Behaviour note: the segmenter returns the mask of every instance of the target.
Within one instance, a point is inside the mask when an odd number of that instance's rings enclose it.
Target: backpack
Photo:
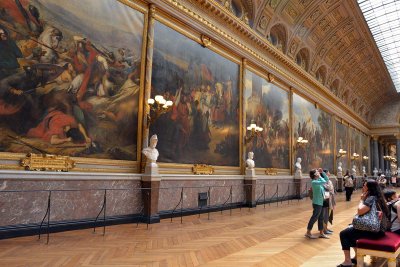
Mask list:
[[[313,191],[311,186],[308,190],[308,196],[312,201],[313,199]]]
[[[353,180],[350,176],[346,176],[345,179],[345,187],[353,187],[354,185]]]

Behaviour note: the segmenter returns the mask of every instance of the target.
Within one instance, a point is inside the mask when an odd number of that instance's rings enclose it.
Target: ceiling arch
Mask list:
[[[360,106],[369,107],[374,103],[381,103],[397,97],[392,81],[358,6],[355,1],[341,0],[253,0],[258,3],[253,5],[256,7],[253,29],[264,36],[268,36],[272,27],[277,24],[285,25],[287,34],[285,54],[297,63],[297,56],[300,51],[306,48],[309,52],[309,67],[304,69],[318,79],[321,66],[325,66],[323,70],[324,79],[320,79],[325,86],[330,87],[332,81],[341,80],[343,84],[336,94],[340,99],[341,95],[349,107],[356,97],[358,105],[355,111],[365,117],[365,109]]]

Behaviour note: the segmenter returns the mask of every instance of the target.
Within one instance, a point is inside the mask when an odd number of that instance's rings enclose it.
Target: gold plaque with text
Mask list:
[[[200,175],[210,175],[214,173],[214,168],[212,166],[204,164],[195,164],[192,168],[192,170],[193,174]]]
[[[75,167],[75,162],[67,156],[61,156],[46,154],[37,154],[29,153],[25,158],[21,159],[21,166],[27,170],[38,171],[61,171],[66,172]]]

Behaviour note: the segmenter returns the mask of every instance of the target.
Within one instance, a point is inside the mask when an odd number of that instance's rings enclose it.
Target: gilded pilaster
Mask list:
[[[337,174],[337,139],[337,134],[336,123],[337,119],[336,116],[332,116],[332,120],[333,126],[332,124],[333,134],[333,166],[333,170],[330,170],[331,172]]]
[[[239,137],[240,135],[239,142],[239,151],[240,159],[239,164],[241,172],[243,175],[245,172],[245,167],[244,163],[246,159],[246,152],[244,138],[246,131],[246,119],[244,107],[244,92],[245,74],[247,67],[247,59],[243,58],[240,66],[239,89],[239,99],[241,100],[239,104],[239,126],[240,124],[239,131]]]
[[[294,163],[294,139],[294,135],[293,126],[294,128],[293,121],[293,113],[292,115],[293,107],[293,89],[294,88],[290,87],[289,96],[289,126],[290,124],[289,131],[289,148],[290,146],[289,152],[289,156],[290,172],[293,176],[294,173],[294,169],[293,167]]]

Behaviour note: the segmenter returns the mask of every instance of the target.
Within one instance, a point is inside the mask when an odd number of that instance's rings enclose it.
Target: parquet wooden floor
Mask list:
[[[281,203],[268,205],[264,209],[262,205],[252,209],[232,210],[232,217],[228,211],[211,213],[209,221],[206,214],[183,217],[183,224],[180,223],[180,218],[174,218],[172,224],[168,218],[159,224],[150,225],[148,230],[145,225],[128,224],[107,227],[105,237],[100,228],[94,235],[90,229],[51,234],[49,245],[45,244],[46,237],[37,242],[37,236],[0,240],[0,266],[57,266],[150,266],[154,267],[179,266],[257,267],[272,266],[282,267],[287,266],[321,267],[326,266],[332,267],[341,262],[343,258],[338,234],[351,220],[359,200],[359,192],[354,194],[352,202],[345,202],[343,193],[339,194],[332,228],[334,233],[329,240],[325,239],[308,240],[304,236],[306,225],[311,214],[311,203],[309,199]],[[380,261],[372,266],[381,266]],[[313,232],[317,233],[315,224]]]

